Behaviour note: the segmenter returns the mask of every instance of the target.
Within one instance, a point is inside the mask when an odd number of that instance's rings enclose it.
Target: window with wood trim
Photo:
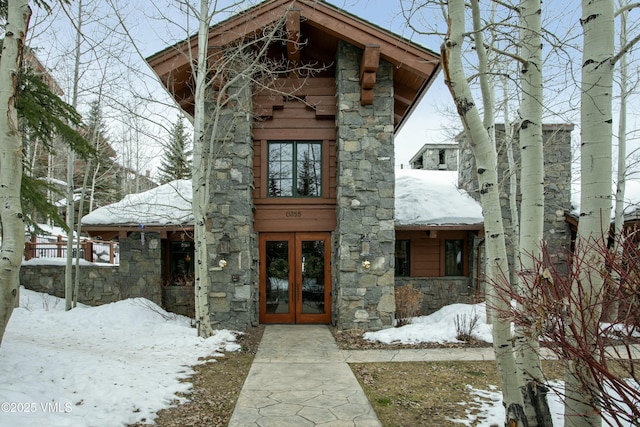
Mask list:
[[[410,240],[396,240],[395,245],[395,276],[400,277],[410,277]]]
[[[322,143],[318,141],[268,141],[268,157],[267,161],[268,167],[268,197],[322,197]]]
[[[444,273],[445,276],[464,276],[464,240],[445,240],[444,261],[445,270]]]

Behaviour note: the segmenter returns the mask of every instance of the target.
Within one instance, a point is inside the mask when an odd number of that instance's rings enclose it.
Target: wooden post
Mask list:
[[[93,262],[94,261],[93,256],[93,242],[89,240],[87,240],[83,243],[84,247],[84,255],[85,260],[89,262]]]
[[[61,234],[57,236],[57,241],[56,245],[57,249],[57,256],[58,258],[62,258],[62,249],[63,243]]]

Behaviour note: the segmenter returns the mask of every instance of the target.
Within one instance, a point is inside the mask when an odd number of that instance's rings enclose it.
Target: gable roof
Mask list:
[[[275,22],[288,12],[295,11],[294,17],[299,15],[300,40],[304,42],[300,52],[302,58],[322,64],[334,64],[338,41],[343,41],[362,49],[368,46],[379,46],[380,57],[394,66],[394,95],[395,129],[399,130],[425,93],[440,70],[440,56],[432,51],[355,16],[322,0],[267,0],[255,6],[211,27],[208,40],[209,46],[227,46]],[[193,81],[192,70],[188,52],[197,52],[197,34],[147,58],[147,62],[183,110],[189,114],[193,115]],[[328,67],[326,73],[334,73],[334,68]]]

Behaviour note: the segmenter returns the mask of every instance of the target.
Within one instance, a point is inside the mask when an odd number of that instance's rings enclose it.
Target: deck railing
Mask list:
[[[97,262],[115,264],[119,264],[119,246],[117,242],[110,241],[88,240],[81,240],[79,247],[79,254],[76,253],[78,249],[77,242],[74,241],[72,250],[73,258],[78,257],[90,262]],[[25,260],[37,258],[66,258],[67,250],[67,240],[62,236],[57,236],[56,241],[40,237],[35,237],[25,243],[25,249],[24,254]]]

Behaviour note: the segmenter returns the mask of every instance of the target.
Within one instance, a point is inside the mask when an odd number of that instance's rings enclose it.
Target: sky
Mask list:
[[[156,101],[151,108],[136,99],[126,106],[137,111],[149,120],[133,123],[118,110],[112,111],[112,140],[132,139],[128,129],[135,127],[140,128],[136,151],[144,152],[139,154],[122,154],[129,159],[136,157],[141,168],[156,162],[160,149],[153,137],[160,135],[166,139],[166,133],[175,117],[175,111],[166,106],[171,102],[142,59],[184,38],[195,29],[193,19],[186,21],[184,12],[169,9],[169,0],[138,0],[134,2],[123,0],[102,0],[91,14],[103,17],[95,22],[88,21],[83,28],[84,35],[100,49],[117,51],[117,56],[100,54],[93,56],[87,51],[82,59],[88,70],[82,74],[83,86],[80,99],[86,103],[95,95],[100,82],[108,82],[108,93],[113,95],[110,104],[121,104],[131,91],[145,93]],[[448,143],[461,128],[459,119],[451,113],[455,110],[441,72],[411,117],[396,137],[396,167],[407,167],[410,158],[426,143]],[[578,50],[568,51],[551,46],[552,39],[546,39],[545,44],[547,75],[556,77],[548,84],[545,103],[545,121],[551,123],[572,122],[579,125],[577,83],[580,59]],[[32,45],[42,47],[38,54],[60,80],[68,80],[71,65],[68,51],[73,45],[74,36],[73,29],[64,13],[46,17],[37,13],[34,23]],[[400,14],[400,3],[409,4],[408,0],[328,0],[329,2],[381,27],[393,31],[438,53],[443,37],[414,34]],[[576,0],[550,0],[543,3],[543,26],[560,37],[567,33],[572,34],[571,45],[580,45],[579,26],[580,1]],[[417,18],[412,22],[423,31],[437,25],[442,32],[442,15],[438,10],[430,9],[428,14]],[[632,96],[629,127],[633,129],[640,128],[637,96]],[[127,35],[118,25],[115,15],[108,5],[117,3],[123,20],[127,24]],[[123,64],[132,65],[137,71],[133,74],[122,75]],[[171,22],[157,18],[161,13],[171,10]],[[631,149],[638,148],[640,139],[635,134]],[[579,140],[579,126],[573,136],[576,147]],[[508,95],[512,102],[512,111],[516,110],[515,97]],[[501,96],[501,88],[496,87],[497,97]],[[63,83],[66,93],[70,93],[69,87]],[[57,55],[66,49],[67,54]],[[88,41],[83,48],[88,51]],[[85,6],[85,12],[93,6]],[[220,2],[227,5],[231,0]]]

